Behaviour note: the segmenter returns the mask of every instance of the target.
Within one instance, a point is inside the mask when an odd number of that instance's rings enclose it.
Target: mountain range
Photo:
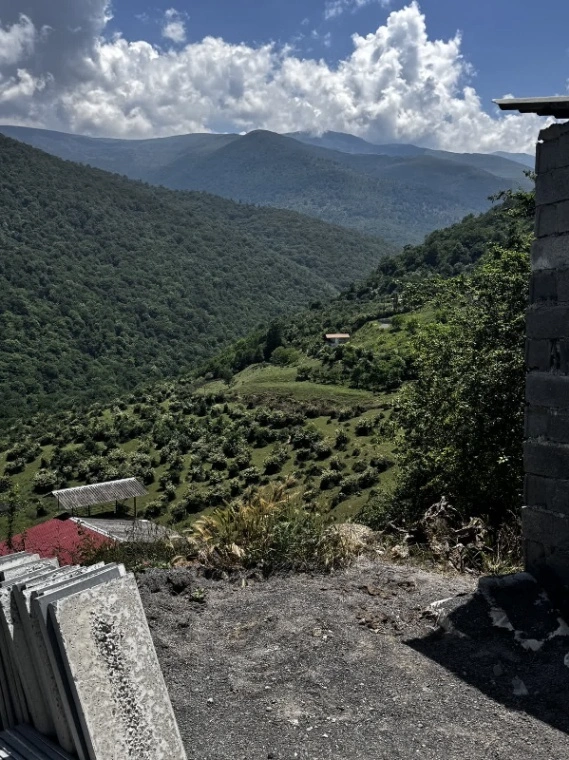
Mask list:
[[[433,230],[452,224],[468,214],[483,212],[490,207],[489,197],[509,188],[529,187],[530,181],[523,173],[533,165],[533,158],[525,154],[468,154],[432,150],[409,144],[375,145],[352,135],[328,131],[317,137],[298,132],[285,135],[259,130],[244,134],[193,134],[142,140],[96,138],[22,127],[0,126],[0,132],[59,157],[173,189],[204,191],[240,202],[292,210],[387,240],[397,245],[416,243]]]
[[[198,192],[175,192],[62,160],[0,134],[0,382],[0,421],[23,418],[42,408],[51,410],[90,400],[106,399],[153,379],[175,376],[198,364],[261,323],[332,295],[367,273],[385,255],[395,252],[390,244],[289,211],[254,207]]]

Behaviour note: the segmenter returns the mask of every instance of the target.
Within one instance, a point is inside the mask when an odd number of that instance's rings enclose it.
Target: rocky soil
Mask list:
[[[150,571],[139,577],[142,598],[190,760],[389,760],[417,758],[424,760],[565,760],[569,755],[569,666],[569,636],[555,635],[536,651],[523,647],[512,629],[495,627],[496,614],[475,590],[476,580],[462,576],[449,576],[363,559],[348,571],[326,576],[294,575],[269,579],[207,580],[192,570]],[[445,616],[432,602],[451,597]]]

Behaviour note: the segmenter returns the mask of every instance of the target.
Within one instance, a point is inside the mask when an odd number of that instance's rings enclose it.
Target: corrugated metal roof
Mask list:
[[[148,491],[134,478],[123,479],[53,491],[51,495],[57,499],[60,507],[65,510],[105,503],[146,495]]]
[[[325,335],[326,340],[327,339],[348,339],[350,338],[350,334],[346,333],[330,333]]]
[[[534,113],[543,116],[551,116],[562,119],[569,118],[569,97],[565,96],[555,96],[551,97],[527,98],[518,99],[514,98],[497,99],[493,101],[503,110],[514,110],[523,113]]]

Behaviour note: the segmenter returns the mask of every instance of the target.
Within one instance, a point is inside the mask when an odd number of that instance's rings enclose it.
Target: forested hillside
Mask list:
[[[289,212],[255,208],[199,193],[182,193],[149,186],[61,160],[0,135],[0,375],[0,421],[22,418],[40,409],[52,410],[79,402],[108,399],[143,382],[179,374],[195,366],[260,323],[303,306],[317,298],[330,297],[372,268],[391,248],[388,244]]]
[[[115,140],[5,126],[0,131],[62,157],[174,189],[201,190],[242,202],[289,209],[369,234],[379,236],[399,245],[419,242],[431,231],[456,222],[469,213],[478,213],[489,209],[489,196],[509,187],[528,186],[521,164],[501,156],[434,151],[410,145],[374,146],[350,135],[326,133],[320,138],[298,135],[286,136],[261,130],[242,135],[193,134],[146,140]]]
[[[418,515],[443,493],[454,500],[460,518],[482,513],[500,521],[519,493],[521,452],[520,424],[523,395],[523,310],[527,292],[527,256],[525,249],[530,221],[526,216],[511,215],[510,203],[431,235],[423,244],[383,261],[373,274],[332,301],[264,326],[206,363],[201,372],[168,382],[149,383],[109,405],[96,404],[86,411],[71,411],[39,420],[29,420],[11,433],[10,447],[0,456],[0,491],[19,487],[19,528],[46,514],[46,503],[41,496],[54,488],[136,475],[150,490],[145,515],[181,526],[191,523],[197,515],[239,500],[263,484],[279,483],[302,508],[340,521],[356,515],[376,527]],[[321,333],[328,329],[349,330],[352,339],[345,346],[326,346]],[[482,462],[488,475],[469,482],[474,460]],[[408,387],[402,403],[394,403],[401,386]]]

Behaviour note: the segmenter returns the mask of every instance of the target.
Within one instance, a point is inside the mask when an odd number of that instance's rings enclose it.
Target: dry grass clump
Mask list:
[[[325,571],[345,566],[362,551],[365,541],[332,524],[330,519],[318,513],[304,509],[302,504],[280,484],[251,494],[240,503],[216,510],[212,513],[197,520],[187,534],[188,549],[185,556],[177,558],[177,564],[192,561],[208,566],[226,570],[256,568],[267,574],[279,571]]]

